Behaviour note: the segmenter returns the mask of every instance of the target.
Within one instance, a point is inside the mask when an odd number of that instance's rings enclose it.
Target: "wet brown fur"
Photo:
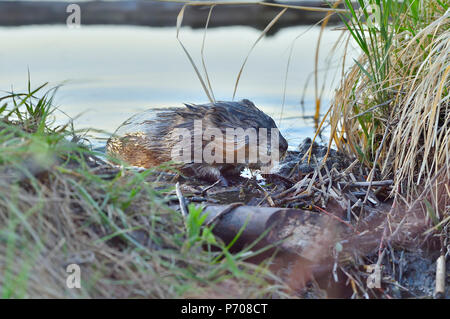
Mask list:
[[[198,105],[188,105],[184,108],[151,109],[135,115],[123,123],[108,141],[106,150],[109,154],[119,158],[131,165],[147,168],[159,165],[171,160],[171,150],[179,141],[179,136],[173,132],[175,128],[186,128],[193,133],[194,120],[202,120],[202,133],[208,128],[219,128],[225,136],[226,128],[256,128],[267,128],[269,132],[271,128],[276,128],[274,121],[267,115],[261,111],[249,100],[243,100],[239,102],[220,102]],[[247,165],[240,163],[188,163],[183,165],[183,173],[196,176],[213,181],[223,178],[223,173],[232,173],[237,174]],[[287,143],[280,133],[279,147],[280,155],[284,155],[287,149]],[[202,138],[202,149],[212,141]],[[237,149],[228,150],[221,145],[224,152],[231,151],[236,153]],[[259,168],[260,164],[251,164],[253,168]],[[191,134],[193,143],[195,134]],[[194,158],[193,149],[192,150],[192,159]],[[247,151],[248,145],[245,145]]]

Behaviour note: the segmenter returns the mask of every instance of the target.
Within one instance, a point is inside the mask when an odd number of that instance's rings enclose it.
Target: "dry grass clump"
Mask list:
[[[369,167],[378,169],[381,174],[378,178],[393,178],[395,185],[393,193],[402,202],[410,204],[421,195],[424,190],[443,183],[448,185],[450,173],[450,104],[449,100],[450,46],[450,11],[445,1],[405,1],[401,3],[386,1],[369,1],[367,6],[361,1],[361,9],[355,9],[346,1],[353,14],[347,18],[347,26],[363,53],[344,77],[331,107],[330,118],[332,130],[332,138],[339,149],[356,155]],[[441,205],[437,205],[438,200],[433,202],[436,213],[448,212],[449,198]],[[373,179],[376,170],[372,170],[368,180]]]
[[[102,298],[156,298],[199,297],[248,298],[285,296],[285,288],[276,277],[268,271],[266,263],[256,265],[246,262],[244,252],[232,254],[224,244],[211,233],[211,228],[204,227],[202,210],[191,206],[189,216],[185,219],[167,204],[169,190],[160,188],[148,178],[156,172],[126,172],[108,165],[86,147],[72,140],[74,132],[63,127],[53,128],[48,124],[52,110],[50,92],[36,99],[37,91],[30,91],[25,94],[14,94],[1,98],[6,104],[0,107],[0,293],[3,298],[61,298],[65,297]],[[66,267],[70,264],[78,264],[81,269],[81,289],[69,289],[66,284],[68,275]]]

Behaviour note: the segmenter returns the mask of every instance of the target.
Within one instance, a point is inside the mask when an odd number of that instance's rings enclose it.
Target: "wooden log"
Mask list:
[[[138,25],[158,27],[163,26],[175,26],[177,16],[183,5],[182,3],[174,3],[131,0],[127,1],[103,1],[73,2],[81,7],[81,25],[109,24],[120,25]],[[67,6],[72,2],[57,1],[0,1],[0,26],[12,26],[46,24],[65,24],[70,13],[66,12]],[[263,6],[255,4],[253,5],[219,5],[214,8],[209,27],[215,27],[236,25],[249,26],[262,30],[282,8],[276,7]],[[318,12],[290,9],[282,17],[271,30],[273,34],[281,28],[296,25],[316,23],[325,16],[326,12]],[[207,18],[209,7],[205,6],[191,6],[186,9],[182,25],[194,28],[203,28]],[[312,7],[328,7],[323,1],[301,1],[295,4]],[[333,15],[330,22],[339,22],[339,16]]]
[[[446,259],[445,254],[443,254],[437,259],[436,264],[436,276],[435,287],[434,298],[438,299],[445,298],[446,276]]]
[[[242,231],[240,236],[236,243],[239,248],[254,243],[262,234],[267,233],[256,247],[266,246],[270,244],[275,244],[281,249],[295,254],[314,262],[319,262],[330,257],[333,248],[337,241],[341,240],[346,228],[335,219],[327,215],[309,211],[294,209],[286,209],[270,207],[240,206],[236,207],[219,218],[215,217],[228,208],[226,205],[210,205],[203,209],[208,215],[206,222],[217,218],[213,232],[227,243],[232,241],[237,234]]]

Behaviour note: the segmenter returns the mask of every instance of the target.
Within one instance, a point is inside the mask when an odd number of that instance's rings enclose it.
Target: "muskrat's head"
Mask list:
[[[279,131],[273,119],[269,116],[257,108],[251,101],[245,99],[238,102],[228,102],[220,101],[209,105],[204,117],[207,128],[212,127],[220,129],[227,144],[224,148],[224,153],[232,153],[236,154],[235,163],[245,163],[251,168],[258,168],[271,166],[286,154],[288,143]],[[234,130],[235,136],[228,135]],[[251,156],[252,152],[257,158]],[[246,155],[243,159],[242,154]]]

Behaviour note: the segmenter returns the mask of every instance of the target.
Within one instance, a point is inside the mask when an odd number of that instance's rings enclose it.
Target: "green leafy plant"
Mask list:
[[[197,243],[205,243],[211,245],[217,244],[215,237],[212,232],[212,227],[204,225],[207,217],[207,214],[203,212],[202,207],[198,207],[192,203],[188,205],[188,209],[189,213],[186,218],[187,236],[187,246],[190,247]]]

